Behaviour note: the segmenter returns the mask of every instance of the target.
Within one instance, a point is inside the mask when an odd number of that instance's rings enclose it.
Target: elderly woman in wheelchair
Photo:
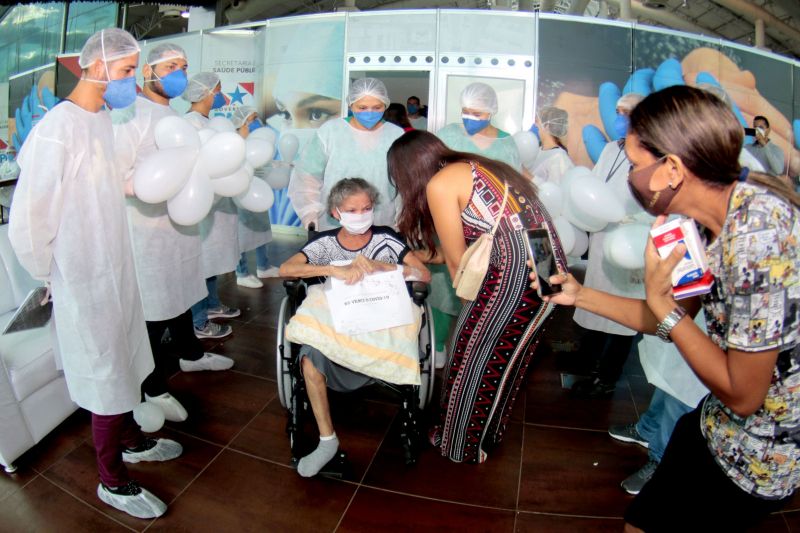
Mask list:
[[[333,277],[342,280],[347,284],[355,284],[369,274],[397,269],[398,264],[402,265],[405,280],[430,282],[430,274],[422,262],[411,253],[403,238],[389,227],[372,225],[373,208],[379,199],[378,191],[364,179],[348,178],[338,182],[329,193],[327,209],[342,227],[314,234],[302,249],[280,266],[280,276],[290,278],[308,278]],[[351,391],[373,383],[373,378],[335,363],[317,349],[304,344],[299,351],[300,368],[305,385],[305,390],[319,430],[320,440],[315,450],[299,460],[297,471],[303,477],[314,476],[337,455],[339,444],[333,425],[328,402],[327,387],[340,392]],[[351,263],[340,266],[345,260]]]

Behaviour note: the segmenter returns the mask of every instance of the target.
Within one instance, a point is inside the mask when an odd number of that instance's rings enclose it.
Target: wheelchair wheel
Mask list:
[[[278,391],[278,396],[282,406],[289,410],[292,406],[292,401],[293,379],[291,365],[293,357],[291,344],[286,338],[285,329],[291,317],[291,307],[288,295],[282,300],[278,316],[277,340],[276,345],[276,376]]]
[[[420,329],[419,339],[420,361],[420,374],[421,384],[419,388],[419,409],[425,409],[432,398],[435,379],[434,373],[435,371],[434,361],[435,343],[435,333],[430,305],[426,302],[423,309],[423,322]]]

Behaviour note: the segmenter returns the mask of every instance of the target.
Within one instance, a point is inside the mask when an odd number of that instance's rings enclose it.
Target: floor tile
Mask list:
[[[636,445],[618,443],[602,432],[540,427],[526,425],[519,502],[519,510],[601,517],[621,517],[632,498],[624,493],[619,485],[622,480],[646,463],[646,451]]]
[[[7,473],[0,469],[0,502],[22,489],[26,485],[36,478],[38,474],[31,468],[22,466],[15,472],[11,474]]]
[[[226,449],[171,507],[167,514],[157,520],[148,531],[173,531],[210,532],[230,531],[243,532],[285,531],[299,532],[303,531],[316,532],[333,531],[354,493],[356,485],[325,479],[303,479],[293,470]]]
[[[214,458],[222,450],[218,446],[166,429],[156,435],[176,440],[184,446],[183,454],[175,460],[156,463],[139,463],[127,465],[131,477],[168,504],[173,501]],[[142,526],[142,521],[107,506],[98,499],[95,494],[98,481],[94,448],[89,443],[85,443],[59,461],[42,475],[49,480],[121,522],[134,528]]]
[[[236,371],[274,380],[276,375],[276,332],[274,328],[256,324],[250,323],[236,323],[234,327],[234,333],[223,340],[213,348],[213,352],[224,355],[234,359]]]
[[[168,424],[183,432],[220,444],[226,444],[260,412],[275,395],[276,389],[274,382],[230,371],[208,372],[179,373],[169,381],[170,390],[180,401],[188,411],[189,417],[185,422]]]
[[[367,473],[364,483],[374,487],[450,501],[515,510],[518,489],[522,431],[522,424],[511,423],[508,428],[504,439],[483,464],[459,464],[441,456],[438,450],[428,446],[423,450],[416,465],[408,467],[404,464],[402,447],[393,439],[386,439]]]
[[[515,532],[520,533],[538,533],[542,532],[553,533],[571,533],[579,531],[597,533],[620,533],[623,529],[625,521],[621,518],[598,518],[572,517],[521,512],[517,516]]]
[[[780,513],[771,515],[758,526],[749,530],[749,533],[783,533],[791,531],[800,531],[800,517],[796,518],[794,515],[800,514],[800,513]]]
[[[341,449],[347,453],[353,481],[362,478],[384,438],[398,438],[395,434],[387,431],[400,407],[384,403],[349,399],[344,395],[331,397],[331,409],[335,430],[339,439]],[[247,427],[231,444],[232,448],[283,464],[290,464],[291,456],[290,446],[286,432],[287,412],[276,397]],[[307,422],[304,434],[310,452],[317,443],[318,435],[311,411],[307,412]]]
[[[65,420],[39,443],[30,450],[20,459],[38,472],[44,472],[57,461],[86,441],[91,441],[92,437],[91,428],[91,414],[83,409],[79,409]]]
[[[561,375],[552,369],[552,364],[543,363],[532,370],[529,374],[526,389],[525,422],[562,427],[604,430],[611,425],[635,422],[639,418],[626,377],[621,378],[612,397],[607,399],[585,399],[572,397],[569,390],[562,388]]]
[[[130,530],[89,506],[78,500],[52,483],[40,476],[23,489],[0,503],[0,516],[2,520],[0,527],[3,531],[13,531],[17,533],[30,532],[57,531],[61,533],[78,532],[121,532]],[[147,522],[139,521],[137,525],[142,528]]]
[[[343,533],[363,532],[368,533],[379,531],[385,532],[431,531],[442,532],[512,532],[514,528],[514,512],[437,501],[362,487],[358,490],[337,531]],[[409,510],[402,513],[397,510]]]

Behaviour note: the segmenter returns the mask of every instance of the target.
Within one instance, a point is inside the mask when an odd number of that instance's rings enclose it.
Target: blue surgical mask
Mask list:
[[[384,113],[380,111],[362,111],[356,112],[354,114],[359,123],[363,126],[368,129],[372,129],[383,117]]]
[[[462,115],[462,119],[465,129],[470,136],[474,135],[484,129],[490,125],[490,119],[481,120],[473,118],[471,115]]]
[[[219,93],[215,93],[211,108],[212,110],[214,109],[218,109],[226,105],[226,102],[224,97],[222,93],[221,92]]]
[[[628,131],[629,125],[629,116],[622,114],[617,114],[613,125],[614,133],[618,139],[626,137]]]
[[[151,81],[160,81],[162,85],[165,95],[169,98],[174,98],[181,95],[185,90],[188,83],[188,79],[186,73],[181,69],[176,70],[161,78],[156,74],[153,67],[153,73],[157,80],[148,80]]]
[[[529,131],[531,131],[539,140],[540,143],[541,141],[541,139],[538,126],[535,124],[533,124],[530,129]]]
[[[249,132],[252,132],[262,127],[264,127],[259,119],[254,119],[248,126]]]
[[[122,109],[132,105],[136,98],[136,85],[134,75],[121,79],[109,81],[103,94],[103,98],[110,108],[115,109]]]
[[[407,106],[407,110],[409,114],[414,114],[418,112],[419,108],[417,105],[412,104],[408,104]]]

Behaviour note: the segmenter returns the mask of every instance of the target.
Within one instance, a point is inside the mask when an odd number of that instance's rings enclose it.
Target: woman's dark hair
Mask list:
[[[689,171],[709,186],[723,188],[736,181],[742,172],[739,160],[744,138],[743,128],[728,105],[710,92],[687,86],[673,86],[649,95],[636,106],[630,115],[630,131],[637,136],[642,146],[658,159],[670,153],[678,156]],[[779,178],[755,172],[749,172],[747,180],[762,186],[797,206],[800,199],[789,183]]]
[[[406,108],[402,104],[396,103],[391,103],[384,112],[384,120],[392,123],[402,128],[413,128],[408,118]]]
[[[412,247],[424,247],[433,252],[435,248],[435,230],[426,195],[426,186],[433,176],[449,163],[474,161],[531,201],[536,198],[536,189],[532,182],[507,164],[471,153],[457,152],[450,149],[436,136],[426,131],[415,130],[406,133],[394,142],[388,152],[388,164],[389,180],[396,188],[402,199],[402,207],[398,219],[398,229],[408,240]]]

